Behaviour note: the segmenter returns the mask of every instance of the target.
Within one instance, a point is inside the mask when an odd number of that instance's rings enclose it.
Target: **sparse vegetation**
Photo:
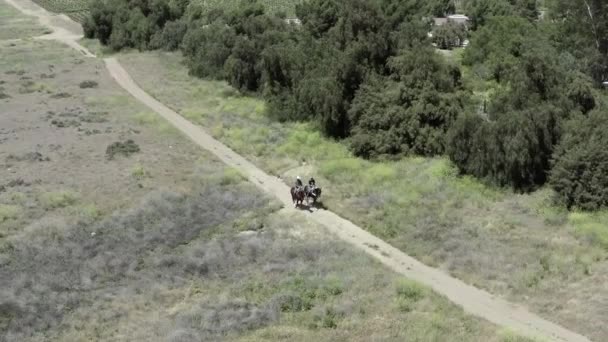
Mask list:
[[[64,191],[45,192],[40,195],[39,200],[42,207],[47,210],[54,209],[63,208],[75,204],[78,199],[78,195],[71,191],[64,190]]]
[[[17,218],[17,217],[21,211],[19,206],[14,205],[10,205],[0,204],[0,223],[3,223],[4,221]]]
[[[129,139],[123,142],[118,141],[113,143],[108,146],[106,150],[106,154],[107,158],[111,160],[115,158],[116,155],[127,157],[135,153],[141,152],[139,147],[133,140]]]
[[[142,180],[146,178],[150,177],[150,173],[146,170],[144,168],[141,164],[136,164],[131,170],[131,176],[133,177],[137,180]]]

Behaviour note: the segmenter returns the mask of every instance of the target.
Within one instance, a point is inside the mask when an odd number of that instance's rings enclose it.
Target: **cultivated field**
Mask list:
[[[597,340],[608,339],[608,330],[603,319],[608,313],[608,291],[605,287],[608,268],[608,246],[606,236],[607,214],[568,213],[551,205],[551,193],[545,189],[530,195],[518,195],[506,190],[493,189],[467,177],[459,177],[453,167],[444,159],[407,158],[396,162],[374,163],[354,158],[342,144],[330,141],[320,136],[313,127],[305,124],[274,122],[265,117],[263,101],[240,95],[224,83],[204,81],[188,76],[178,54],[152,52],[123,54],[119,58],[133,77],[146,90],[193,121],[207,127],[213,135],[270,172],[283,177],[290,183],[297,174],[306,177],[313,174],[324,189],[324,204],[410,254],[431,265],[437,266],[470,283],[527,305],[534,311]]]
[[[443,298],[415,283],[399,278],[368,257],[332,238],[322,229],[307,222],[302,215],[284,210],[237,174],[199,149],[123,92],[109,78],[101,60],[85,58],[58,42],[31,40],[0,40],[0,251],[0,341],[179,341],[224,340],[367,341],[371,340],[452,341],[524,341],[481,320],[469,316]],[[31,33],[23,26],[10,39],[27,37]],[[0,1],[0,13],[7,13],[7,6]],[[15,20],[30,20],[15,14]]]

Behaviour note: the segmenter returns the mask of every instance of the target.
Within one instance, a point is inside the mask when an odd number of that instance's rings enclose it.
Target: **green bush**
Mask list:
[[[415,282],[408,279],[400,279],[396,285],[396,292],[397,296],[396,300],[398,309],[401,311],[408,312],[413,310],[413,305],[420,300],[426,296],[426,289],[420,284]]]
[[[56,192],[48,192],[44,193],[39,196],[39,201],[44,209],[48,210],[62,208],[70,206],[76,203],[78,199],[78,195],[73,192],[69,191],[60,191]]]

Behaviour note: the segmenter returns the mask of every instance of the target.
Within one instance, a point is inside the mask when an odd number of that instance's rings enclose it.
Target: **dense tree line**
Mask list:
[[[471,174],[500,185],[527,191],[549,182],[567,206],[593,209],[608,204],[608,184],[602,175],[606,154],[600,151],[608,124],[602,118],[606,111],[599,105],[597,85],[608,75],[608,9],[599,0],[549,0],[549,20],[541,20],[535,0],[463,0],[463,7],[471,19],[471,43],[464,53],[462,64],[485,82],[496,85],[493,93],[479,111],[470,90],[464,84],[460,67],[452,64],[435,51],[427,34],[432,29],[428,18],[455,13],[453,0],[345,0],[310,0],[297,6],[296,13],[302,25],[289,24],[280,16],[270,15],[254,0],[245,1],[237,10],[203,10],[197,3],[186,0],[105,0],[93,3],[90,16],[84,25],[86,36],[97,38],[114,49],[124,48],[181,50],[193,75],[224,80],[239,90],[265,97],[269,114],[279,120],[310,120],[329,136],[345,139],[356,155],[373,158],[413,154],[428,155],[447,154],[463,173]],[[461,34],[454,26],[435,30],[434,42],[445,48]]]

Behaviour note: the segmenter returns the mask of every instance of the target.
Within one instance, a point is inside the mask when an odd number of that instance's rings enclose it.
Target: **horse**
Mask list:
[[[304,201],[306,194],[303,188],[300,188],[292,187],[290,191],[291,192],[292,200],[296,208],[297,207],[305,202]]]
[[[309,197],[313,199],[313,204],[317,203],[316,202],[320,197],[322,192],[320,187],[315,187],[317,186],[311,187],[310,185],[306,185],[304,189],[306,195],[307,201]]]

